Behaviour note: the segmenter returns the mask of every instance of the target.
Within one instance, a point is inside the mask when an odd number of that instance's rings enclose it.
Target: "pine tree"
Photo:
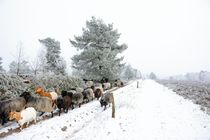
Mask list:
[[[72,59],[73,62],[72,67],[81,72],[82,76],[89,79],[94,79],[99,80],[105,77],[109,79],[113,79],[118,78],[124,65],[124,64],[121,63],[123,59],[123,57],[117,57],[117,55],[121,53],[125,50],[127,49],[127,45],[123,44],[122,45],[118,45],[118,40],[120,37],[120,35],[117,30],[113,28],[113,24],[110,24],[106,25],[101,19],[97,19],[93,16],[91,20],[86,22],[86,28],[83,28],[83,34],[80,36],[75,36],[75,42],[74,40],[70,40],[71,44],[76,48],[82,52],[78,55],[74,55]]]
[[[47,63],[45,67],[46,70],[49,71],[54,72],[56,74],[63,74],[64,76],[65,72],[66,64],[63,58],[60,57],[60,52],[61,54],[60,49],[61,51],[60,46],[60,42],[55,40],[56,39],[47,38],[46,39],[40,40],[39,39],[40,43],[42,43],[46,48],[46,58],[47,62],[45,63]]]
[[[123,76],[126,80],[130,80],[134,78],[135,76],[135,74],[133,68],[129,65],[128,65],[125,67],[124,76]]]
[[[133,79],[142,78],[140,70],[134,68],[130,65],[126,65],[123,70],[121,77],[122,79],[126,80],[130,81],[129,80]]]
[[[157,78],[157,77],[154,72],[151,72],[149,76],[150,79],[156,80]]]

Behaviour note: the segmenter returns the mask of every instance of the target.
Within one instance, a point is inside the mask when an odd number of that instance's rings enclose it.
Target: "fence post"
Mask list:
[[[112,101],[112,118],[115,118],[115,103],[113,93],[111,93],[111,96],[113,100]]]
[[[139,88],[139,81],[137,81],[137,88]]]

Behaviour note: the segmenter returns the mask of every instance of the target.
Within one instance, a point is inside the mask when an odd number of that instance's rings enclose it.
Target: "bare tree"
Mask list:
[[[23,44],[21,41],[17,44],[17,50],[15,55],[13,55],[15,59],[15,60],[11,62],[9,68],[10,66],[10,72],[15,74],[18,75],[28,73],[30,73],[30,69],[28,63],[28,61],[24,60]]]
[[[48,70],[46,70],[47,61],[45,55],[46,57],[46,50],[47,49],[43,48],[39,50],[35,59],[33,59],[30,63],[30,67],[32,71],[32,72],[35,76],[39,73],[42,72],[40,73],[44,73]]]
[[[21,40],[17,46],[17,53],[16,57],[17,69],[16,74],[19,75],[20,71],[20,66],[24,56],[23,55],[23,42],[22,44]]]
[[[35,76],[37,75],[38,71],[40,71],[41,66],[39,65],[41,64],[39,59],[37,58],[39,57],[35,58],[35,59],[31,61],[30,66],[30,67],[32,71]]]
[[[39,70],[43,73],[44,73],[48,70],[46,70],[47,60],[45,56],[46,56],[46,49],[41,48],[43,49],[41,50],[40,50],[37,56],[37,57],[39,64]]]

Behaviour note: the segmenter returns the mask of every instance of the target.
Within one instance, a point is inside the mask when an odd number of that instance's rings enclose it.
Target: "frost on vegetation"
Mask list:
[[[68,76],[64,75],[56,75],[53,73],[45,73],[47,74],[43,74],[37,75],[34,79],[33,77],[31,88],[33,89],[38,86],[40,86],[47,90],[51,90],[49,91],[55,90],[55,88],[59,88],[61,90],[69,90],[70,88],[79,87],[83,87],[83,83],[84,84],[82,80],[78,78]]]
[[[73,47],[74,47],[81,52],[80,53],[72,57],[72,61],[73,61],[72,67],[77,70],[81,73],[83,78],[90,79],[100,80],[104,77],[109,78],[107,79],[113,80],[119,78],[119,76],[121,72],[124,65],[123,60],[124,59],[120,54],[127,49],[127,45],[125,44],[119,44],[118,41],[120,37],[120,33],[118,33],[118,30],[114,28],[112,24],[105,24],[102,19],[97,19],[93,16],[91,20],[86,22],[86,26],[83,30],[83,34],[79,36],[75,36],[73,40],[70,39],[70,43],[71,43]]]
[[[28,87],[27,84],[24,83],[22,78],[18,77],[20,76],[12,75],[0,74],[0,100],[8,99],[14,97],[19,96],[25,89],[26,91]]]
[[[46,73],[44,74],[40,74],[35,77],[31,77],[30,82],[31,83],[26,84],[22,78],[16,75],[14,75],[0,74],[0,100],[3,100],[19,96],[22,92],[27,91],[34,92],[35,88],[35,87],[40,86],[44,88],[45,90],[49,91],[53,91],[56,89],[54,88],[59,88],[59,90],[68,90],[71,88],[79,87],[83,87],[84,86],[84,82],[81,79],[73,77],[61,75],[56,75],[53,73]]]

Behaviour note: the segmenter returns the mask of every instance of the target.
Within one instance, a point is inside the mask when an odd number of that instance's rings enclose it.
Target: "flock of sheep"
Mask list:
[[[104,90],[108,90],[109,89],[113,86],[119,87],[123,86],[123,82],[119,80],[115,80],[115,81],[112,85],[107,81],[100,83],[99,82],[95,83],[93,81],[89,80],[84,80],[85,82],[85,87],[83,88],[78,87],[76,88],[72,88],[67,91],[61,91],[61,94],[54,92],[51,91],[46,93],[42,87],[37,87],[35,90],[36,95],[26,91],[24,92],[18,97],[12,99],[0,101],[0,121],[3,126],[8,120],[15,120],[20,126],[21,131],[23,127],[26,122],[26,128],[32,120],[36,124],[36,120],[37,112],[41,112],[40,116],[41,115],[46,112],[47,112],[51,113],[51,117],[53,117],[53,111],[57,109],[58,107],[59,113],[59,117],[62,110],[62,108],[65,113],[67,113],[69,108],[70,108],[74,109],[75,105],[80,107],[83,103],[86,103],[95,99],[95,97],[98,101],[100,97],[100,103],[103,108],[104,105],[104,109],[105,111],[107,105],[111,103],[112,99],[113,98],[112,93],[108,92],[104,94],[103,93]]]

